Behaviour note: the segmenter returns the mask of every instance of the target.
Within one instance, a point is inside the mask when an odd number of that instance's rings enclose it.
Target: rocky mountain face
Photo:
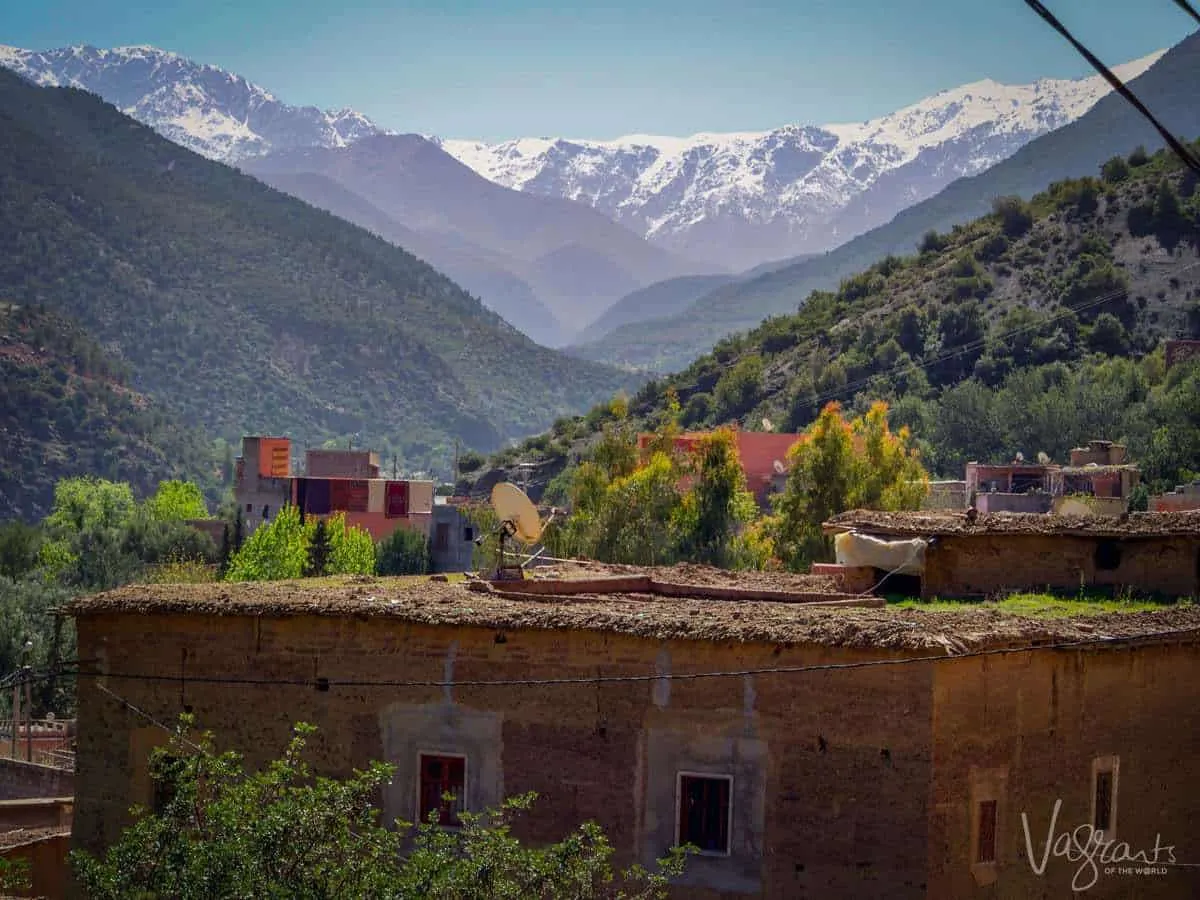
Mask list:
[[[384,132],[365,116],[352,110],[324,111],[312,106],[293,106],[279,101],[269,91],[235,74],[152,47],[124,47],[109,49],[79,46],[38,52],[0,45],[0,64],[41,86],[77,87],[96,94],[167,138],[212,159],[229,162],[295,147],[342,147],[360,138]]]
[[[989,79],[945,91],[884,117],[866,122],[818,126],[791,125],[765,132],[696,135],[684,138],[635,135],[608,141],[526,138],[496,143],[447,140],[440,143],[450,153],[493,181],[523,191],[588,203],[656,243],[693,258],[711,260],[737,272],[770,260],[826,251],[886,221],[900,211],[931,196],[956,179],[982,171],[1008,157],[1031,140],[1079,118],[1111,89],[1098,75],[1078,80],[1041,80],[1031,85],[1003,85]],[[1135,78],[1163,55],[1156,53],[1117,68],[1122,78]]]

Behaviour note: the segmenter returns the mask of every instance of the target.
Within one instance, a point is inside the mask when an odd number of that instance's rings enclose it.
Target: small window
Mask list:
[[[252,503],[247,503],[246,506],[246,512],[248,513],[252,513],[253,509],[253,507]]]
[[[978,824],[976,854],[976,863],[993,863],[996,859],[996,843],[997,803],[994,799],[978,803]]]
[[[1100,540],[1096,546],[1094,558],[1095,565],[1098,570],[1110,571],[1119,568],[1121,561],[1121,548],[1119,542],[1112,540]]]
[[[263,506],[262,516],[265,521],[269,519],[269,512],[270,508],[268,504]]]
[[[464,542],[472,542],[474,539],[474,529],[470,526],[466,526],[463,530],[463,538]]]
[[[678,785],[678,844],[694,844],[703,855],[728,855],[730,851],[731,789],[733,779],[729,776],[680,773]]]
[[[1112,792],[1113,780],[1111,771],[1101,771],[1096,774],[1095,783],[1095,805],[1094,828],[1099,831],[1108,831],[1111,826]]]
[[[438,824],[447,827],[457,827],[461,825],[459,814],[464,810],[465,772],[466,760],[464,756],[419,754],[419,822],[427,822],[432,811],[438,810]],[[451,795],[449,800],[446,795]]]

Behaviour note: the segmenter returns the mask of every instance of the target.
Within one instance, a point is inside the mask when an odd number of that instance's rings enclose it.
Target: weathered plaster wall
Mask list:
[[[205,617],[107,614],[79,619],[79,654],[110,673],[105,686],[162,721],[171,721],[185,705],[226,744],[260,763],[283,747],[291,722],[306,720],[321,727],[311,745],[318,769],[341,774],[374,758],[397,764],[395,784],[382,800],[388,815],[411,820],[417,799],[414,775],[417,750],[466,753],[471,805],[531,790],[542,795],[519,831],[532,840],[557,840],[587,818],[601,822],[617,850],[618,862],[651,861],[670,845],[674,828],[676,771],[682,767],[734,774],[734,854],[728,859],[694,860],[680,897],[925,897],[926,830],[930,775],[931,668],[923,665],[723,678],[513,687],[360,687],[242,686],[120,679],[111,673],[149,672],[182,675],[453,681],[658,674],[787,666],[881,658],[882,653],[762,644],[663,641],[583,631],[509,631],[412,625],[388,619]],[[116,836],[131,802],[148,800],[145,758],[162,734],[81,677],[75,844],[93,848]]]
[[[1178,863],[1200,861],[1200,765],[1196,757],[1200,732],[1200,682],[1194,677],[1200,653],[1194,644],[1085,651],[1049,651],[959,660],[938,666],[934,690],[934,772],[928,854],[931,898],[1041,898],[1079,896],[1089,898],[1189,898],[1200,896],[1200,870],[1176,867],[1163,874],[1137,875],[1101,872],[1093,887],[1073,896],[1070,884],[1083,863],[1052,856],[1039,876],[1030,865],[1021,816],[1027,813],[1035,856],[1039,867],[1056,800],[1062,800],[1055,837],[1091,821],[1094,761],[1115,756],[1119,762],[1113,840],[1128,842],[1131,851],[1152,851],[1158,836],[1163,845],[1174,845]],[[971,817],[974,804],[995,788],[998,802],[997,857],[995,867],[972,866]],[[1085,868],[1076,886],[1086,886],[1092,877]]]
[[[1097,539],[1031,535],[942,536],[927,552],[921,593],[926,596],[956,596],[989,595],[1008,590],[1062,589],[1077,590],[1081,587],[1127,588],[1139,592],[1157,592],[1173,597],[1200,595],[1200,536],[1114,541],[1120,552],[1120,565],[1110,571],[1096,567]]]

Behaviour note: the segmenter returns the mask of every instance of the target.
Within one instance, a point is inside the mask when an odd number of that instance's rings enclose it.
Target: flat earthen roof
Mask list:
[[[890,512],[855,510],[835,515],[823,525],[827,534],[854,530],[876,535],[911,537],[1008,534],[1081,536],[1122,538],[1191,536],[1200,538],[1200,511],[1131,513],[1126,516],[1079,516],[1032,513],[979,513],[974,522],[969,522],[964,512]]]
[[[638,593],[551,595],[520,597],[472,591],[466,584],[360,577],[265,583],[221,583],[129,586],[74,601],[68,610],[79,619],[104,614],[291,617],[310,616],[394,619],[419,624],[517,630],[583,630],[621,633],[653,639],[755,642],[822,645],[851,648],[952,653],[985,647],[1086,640],[1101,636],[1120,638],[1152,637],[1154,633],[1191,629],[1200,640],[1200,606],[1172,606],[1151,612],[1089,615],[1072,618],[1022,618],[982,604],[951,612],[888,608],[812,608],[803,603],[701,599]],[[759,587],[771,582],[768,573],[757,573]]]

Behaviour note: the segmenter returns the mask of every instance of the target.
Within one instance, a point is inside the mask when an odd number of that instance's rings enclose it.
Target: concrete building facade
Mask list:
[[[80,727],[74,845],[96,850],[116,837],[132,804],[153,799],[145,761],[167,734],[101,690],[100,685],[162,722],[187,709],[226,746],[261,764],[283,747],[292,721],[319,725],[311,750],[317,770],[338,775],[378,758],[398,768],[380,801],[386,818],[411,821],[426,811],[427,783],[447,786],[473,811],[530,789],[541,796],[516,833],[531,841],[557,840],[589,818],[604,826],[621,865],[652,860],[684,838],[707,849],[690,861],[676,895],[689,898],[1012,898],[1067,896],[1080,864],[1054,855],[1040,870],[1026,856],[1020,816],[1029,815],[1040,851],[1042,837],[1101,820],[1133,849],[1173,843],[1179,861],[1200,857],[1192,826],[1200,804],[1200,766],[1193,765],[1190,735],[1200,733],[1200,681],[1194,678],[1200,611],[1185,609],[1144,616],[1045,621],[1033,635],[984,615],[925,616],[889,609],[807,610],[793,603],[716,601],[691,598],[502,597],[447,584],[406,585],[379,580],[368,591],[292,586],[275,596],[226,584],[209,596],[165,586],[128,588],[75,602],[80,657],[98,662],[79,682]],[[1195,897],[1197,872],[1175,868],[1151,879],[1102,873],[1089,897]]]

